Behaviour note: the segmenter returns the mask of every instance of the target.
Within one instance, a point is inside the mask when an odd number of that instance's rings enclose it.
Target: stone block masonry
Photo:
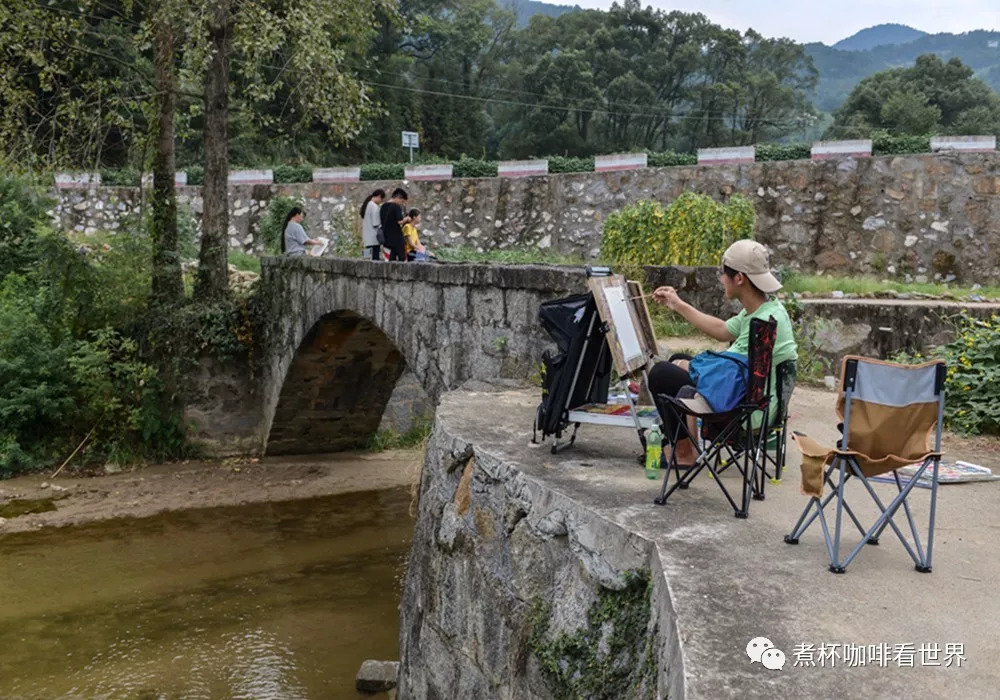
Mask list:
[[[432,248],[466,246],[485,251],[531,247],[589,258],[599,255],[603,222],[608,215],[645,198],[668,203],[687,190],[723,199],[738,193],[751,198],[757,209],[757,238],[773,248],[775,265],[841,274],[871,273],[896,278],[992,283],[1000,272],[1000,152],[962,153],[952,151],[931,155],[887,156],[861,159],[767,162],[725,165],[638,169],[620,172],[564,174],[525,178],[488,178],[409,182],[410,203],[423,211],[422,239]],[[257,226],[271,198],[278,194],[304,199],[312,228],[328,236],[353,223],[359,203],[376,187],[391,189],[399,182],[279,184],[230,186],[231,246],[259,252],[264,249]],[[137,214],[144,200],[137,188],[99,188],[58,191],[54,217],[64,229],[84,233],[120,229],[125,218]],[[200,217],[200,187],[180,187],[180,201]]]
[[[264,258],[260,291],[272,320],[257,342],[257,372],[246,362],[213,363],[205,360],[191,378],[185,418],[207,451],[219,454],[266,452],[286,454],[337,451],[360,446],[379,427],[405,432],[416,418],[429,415],[443,393],[469,381],[537,379],[542,353],[555,346],[536,319],[541,302],[586,291],[585,269],[573,266],[382,263],[348,259]],[[948,318],[962,311],[985,315],[997,312],[998,304],[968,307],[942,302],[924,302],[844,300],[837,302],[802,301],[804,319],[824,318],[822,348],[835,357],[850,351],[890,356],[901,350],[920,352],[950,337]],[[727,317],[735,310],[724,306],[715,268],[649,268],[644,270],[646,290],[662,285],[675,286],[684,299],[712,315]]]

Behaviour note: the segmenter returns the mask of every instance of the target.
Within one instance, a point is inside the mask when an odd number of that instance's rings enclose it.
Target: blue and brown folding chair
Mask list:
[[[836,448],[827,447],[804,435],[796,433],[792,435],[803,454],[802,489],[811,498],[785,542],[797,545],[800,538],[815,521],[819,521],[829,555],[831,572],[842,574],[866,544],[875,545],[886,528],[891,528],[913,560],[918,572],[931,572],[944,406],[945,363],[938,361],[917,365],[905,365],[849,355],[844,358],[836,410],[843,423],[843,437]],[[909,498],[913,488],[930,471],[930,500],[926,547],[922,543]],[[856,480],[873,500],[880,514],[866,530],[845,498],[846,485]],[[897,491],[889,504],[885,505],[870,482],[870,478],[891,473]],[[842,520],[845,512],[862,537],[846,557],[842,557]],[[912,541],[908,539],[894,519],[901,507],[904,512]],[[834,499],[835,503],[835,523],[832,535],[825,516]],[[902,479],[897,469],[917,464],[916,472]],[[824,484],[830,486],[831,492],[823,496]]]

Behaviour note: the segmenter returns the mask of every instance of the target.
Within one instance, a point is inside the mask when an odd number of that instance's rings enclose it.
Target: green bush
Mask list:
[[[940,353],[948,364],[945,405],[947,422],[952,429],[963,433],[1000,435],[1000,396],[996,388],[1000,380],[1000,315],[983,320],[968,316],[962,316],[959,321],[954,340],[941,348]]]
[[[404,171],[405,165],[401,163],[373,163],[360,166],[360,176],[361,180],[402,180],[404,176]]]
[[[791,144],[760,144],[755,147],[756,161],[760,162],[765,161],[778,161],[807,159],[811,159],[811,144],[799,143]]]
[[[141,175],[138,170],[131,168],[122,168],[120,169],[108,169],[100,171],[101,179],[101,184],[105,186],[136,187],[140,185]]]
[[[53,205],[51,201],[42,196],[42,190],[23,180],[8,174],[0,175],[0,282],[10,272],[23,272],[38,256],[39,229],[46,218],[46,210]]]
[[[280,165],[273,168],[273,174],[274,182],[279,184],[296,183],[307,183],[312,182],[313,165]]]
[[[250,253],[236,249],[230,249],[228,252],[228,263],[234,266],[237,270],[245,272],[253,272],[259,275],[261,271],[261,263],[258,257]]]
[[[184,169],[187,174],[187,184],[190,186],[201,186],[204,182],[204,168],[200,165],[194,165],[184,168]]]
[[[736,239],[753,238],[755,229],[755,214],[752,203],[742,196],[735,195],[726,203],[720,203],[707,196],[686,192],[666,208],[655,201],[642,201],[610,216],[605,220],[602,243],[602,255],[617,265],[717,265],[725,249]]]
[[[271,198],[265,213],[260,221],[259,230],[265,244],[266,253],[277,255],[281,253],[281,241],[285,220],[290,210],[295,206],[305,208],[303,199],[279,195]]]
[[[473,159],[463,157],[463,158],[453,163],[453,177],[460,178],[493,177],[497,177],[497,162]]]
[[[690,153],[679,153],[671,151],[666,152],[650,152],[647,157],[647,163],[649,167],[664,167],[694,165],[698,163],[696,154]]]
[[[73,342],[39,313],[35,286],[23,275],[9,274],[0,286],[0,379],[0,478],[33,467],[51,445],[46,437],[58,434],[66,417],[73,413],[75,406],[68,363],[73,351]]]
[[[929,153],[931,152],[929,135],[892,135],[884,131],[880,131],[872,134],[873,148],[873,155],[895,155]]]
[[[594,160],[592,157],[588,158],[584,158],[557,156],[548,157],[549,169],[549,173],[594,172]]]

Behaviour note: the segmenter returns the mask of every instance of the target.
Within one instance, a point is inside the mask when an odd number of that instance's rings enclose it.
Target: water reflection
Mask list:
[[[0,698],[354,698],[353,677],[363,658],[397,658],[399,576],[413,531],[406,489],[329,497],[283,504],[268,504],[167,514],[148,519],[112,521],[77,528],[8,535],[0,538]]]

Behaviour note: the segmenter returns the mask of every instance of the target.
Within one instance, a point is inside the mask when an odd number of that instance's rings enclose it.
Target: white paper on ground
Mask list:
[[[642,357],[643,353],[641,345],[629,311],[629,302],[625,296],[624,289],[620,287],[605,287],[603,291],[611,313],[615,331],[622,349],[625,361],[628,362],[637,357]]]
[[[315,240],[321,242],[317,245],[311,246],[309,253],[311,256],[318,257],[323,255],[329,247],[329,239],[324,237],[319,237]]]

